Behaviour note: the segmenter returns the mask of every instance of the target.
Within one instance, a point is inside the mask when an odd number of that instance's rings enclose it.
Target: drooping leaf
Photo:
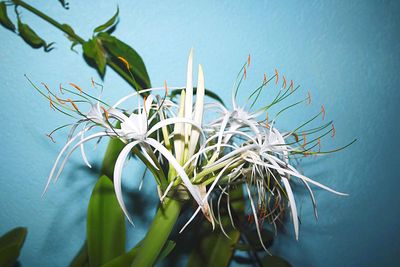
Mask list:
[[[76,255],[70,264],[69,267],[84,267],[89,266],[89,259],[87,249],[87,243],[85,240],[85,242]]]
[[[27,228],[22,227],[18,227],[8,232],[1,237],[0,238],[0,266],[12,266],[17,260],[19,256],[22,247],[26,238],[27,232]]]
[[[100,32],[97,36],[102,42],[103,47],[105,48],[108,54],[110,60],[117,65],[129,76],[131,72],[136,83],[138,88],[135,89],[139,90],[151,87],[151,83],[144,63],[142,59],[138,53],[131,47],[113,36],[112,36],[105,32]],[[127,68],[126,64],[119,59],[119,57],[124,58],[129,64],[129,71]]]
[[[282,258],[277,256],[272,256],[268,255],[261,259],[262,265],[262,267],[272,267],[270,266],[277,267],[292,267],[290,266],[292,265]]]
[[[99,26],[94,29],[94,33],[99,32],[100,32],[104,31],[113,26],[117,23],[117,21],[119,13],[119,7],[117,7],[117,10],[113,17],[111,18],[105,23]]]
[[[229,265],[235,250],[236,243],[238,242],[240,236],[240,232],[232,227],[230,219],[227,213],[221,214],[221,222],[226,232],[231,239],[227,238],[218,227],[213,231],[208,221],[203,227],[203,232],[205,229],[205,233],[190,255],[189,260],[186,266],[191,267],[218,266],[224,267]],[[242,187],[237,187],[230,191],[230,201],[233,211],[239,216],[244,215],[244,203]]]
[[[7,7],[5,3],[6,2],[0,2],[0,24],[6,28],[14,32],[16,28],[12,21],[9,18],[7,12]]]
[[[223,102],[222,98],[220,98],[217,94],[212,91],[205,89],[205,95],[219,102],[224,106],[225,106],[224,102]],[[178,95],[180,95],[182,90],[180,89],[175,89],[177,90],[172,90],[170,96],[172,99]],[[196,94],[197,90],[197,87],[194,87],[193,90],[193,94]]]
[[[101,41],[97,38],[93,38],[83,44],[83,51],[85,59],[88,63],[90,65],[97,69],[97,70],[102,78],[104,77],[106,65],[106,53],[103,48],[101,44]]]
[[[116,198],[112,181],[106,176],[104,175],[99,178],[93,191],[89,203],[87,215],[87,249],[89,258],[90,266],[95,267],[100,266],[117,257],[125,253],[125,218]]]
[[[20,19],[18,19],[18,31],[23,40],[33,48],[37,49],[43,47],[45,52],[49,52],[53,49],[52,44],[53,46],[54,42],[48,44],[40,37],[36,34],[36,32],[31,29],[29,25],[22,23]]]

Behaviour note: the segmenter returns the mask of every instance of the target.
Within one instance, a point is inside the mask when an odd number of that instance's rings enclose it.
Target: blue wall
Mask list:
[[[120,10],[120,22],[115,34],[135,48],[145,60],[153,85],[161,85],[165,79],[171,84],[184,84],[186,59],[190,47],[195,47],[195,60],[204,66],[207,87],[214,89],[227,100],[234,77],[249,52],[252,56],[252,66],[249,72],[248,92],[261,79],[264,72],[272,74],[274,68],[302,85],[304,96],[309,89],[313,96],[313,106],[301,108],[282,118],[281,127],[293,126],[318,111],[323,102],[327,110],[327,117],[334,120],[338,135],[325,145],[331,147],[342,145],[356,137],[358,142],[345,151],[316,160],[305,161],[303,167],[306,174],[337,189],[350,193],[350,197],[339,197],[317,189],[316,195],[319,205],[319,221],[315,222],[307,197],[299,197],[302,223],[299,242],[295,241],[289,224],[287,234],[281,235],[273,250],[285,257],[296,266],[394,266],[400,250],[400,204],[398,165],[399,134],[398,119],[400,54],[400,1],[277,1],[218,1],[204,1],[200,5],[194,1],[119,1],[70,1],[70,11],[63,10],[56,1],[41,1],[34,5],[60,21],[69,23],[82,36],[89,37],[93,28],[112,15],[118,3]],[[48,40],[56,42],[57,49],[47,54],[40,50],[32,50],[17,36],[0,28],[0,102],[1,108],[0,125],[1,155],[0,234],[19,224],[29,227],[29,234],[21,256],[22,266],[66,266],[83,241],[85,230],[85,211],[96,174],[89,171],[82,165],[78,155],[69,163],[59,184],[52,186],[44,199],[40,197],[47,175],[62,144],[64,134],[57,135],[57,144],[51,143],[44,134],[69,120],[50,110],[47,103],[29,86],[23,76],[26,72],[36,83],[43,81],[54,87],[71,81],[89,87],[91,77],[97,77],[95,72],[84,63],[80,55],[69,51],[70,44],[62,34],[42,21],[23,10],[23,18]],[[108,70],[105,81],[106,98],[114,99],[131,90],[112,70]],[[134,240],[143,235],[157,201],[153,197],[146,207],[147,213],[136,219],[137,229],[129,228],[130,239]],[[104,148],[103,144],[96,152],[90,152],[90,158],[99,166]],[[153,181],[148,179],[142,196],[155,195]],[[126,176],[127,186],[134,190],[140,182]],[[142,166],[131,164],[131,171],[139,173],[143,170]]]

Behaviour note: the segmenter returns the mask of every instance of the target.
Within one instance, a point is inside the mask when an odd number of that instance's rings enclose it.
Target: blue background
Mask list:
[[[314,104],[298,108],[282,117],[280,127],[285,128],[293,127],[319,110],[321,103],[325,105],[328,119],[334,119],[337,133],[334,139],[327,141],[326,147],[340,146],[358,137],[358,142],[345,151],[315,160],[308,160],[301,166],[307,175],[335,188],[349,193],[350,197],[340,197],[316,189],[320,218],[318,222],[314,220],[308,198],[299,196],[298,200],[301,211],[300,241],[295,241],[289,223],[287,234],[280,235],[272,250],[297,266],[395,266],[400,251],[399,182],[399,131],[398,122],[400,51],[400,1],[217,1],[162,1],[70,1],[70,10],[65,10],[55,1],[39,1],[33,5],[60,21],[70,24],[79,35],[89,38],[93,28],[112,16],[118,3],[120,10],[120,21],[115,35],[135,48],[144,59],[154,86],[162,85],[165,79],[170,84],[182,85],[185,81],[187,55],[190,48],[195,47],[195,62],[203,64],[207,85],[228,101],[232,84],[237,72],[249,53],[252,57],[252,65],[248,72],[249,80],[241,93],[245,97],[261,80],[264,72],[272,76],[274,68],[302,85],[301,98],[311,91]],[[1,155],[0,234],[18,225],[29,227],[29,233],[20,260],[23,266],[66,266],[83,243],[85,231],[85,212],[92,187],[96,178],[96,169],[92,173],[83,166],[78,154],[70,161],[58,184],[51,187],[44,199],[40,197],[46,178],[56,156],[64,141],[65,132],[56,135],[57,143],[52,143],[44,134],[70,120],[50,110],[47,102],[31,89],[22,74],[27,74],[37,83],[44,81],[56,89],[59,83],[73,82],[89,88],[91,76],[99,79],[95,71],[86,65],[80,55],[69,51],[70,42],[56,29],[23,10],[22,18],[47,40],[56,42],[57,49],[47,53],[29,48],[17,35],[0,28],[0,102],[1,108],[0,125]],[[129,246],[144,234],[157,202],[153,180],[149,177],[140,195],[147,201],[142,207],[147,212],[136,218],[136,228],[129,227]],[[132,89],[108,68],[105,80],[105,99],[116,99]],[[132,163],[125,177],[127,187],[136,192],[140,180],[133,178],[143,171],[143,166]],[[102,144],[96,151],[89,153],[92,162],[100,164],[104,149]]]

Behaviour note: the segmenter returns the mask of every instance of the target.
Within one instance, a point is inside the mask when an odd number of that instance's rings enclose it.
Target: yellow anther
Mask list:
[[[123,62],[126,66],[127,69],[130,70],[130,65],[128,61],[124,58],[120,56],[118,56],[118,59]]]

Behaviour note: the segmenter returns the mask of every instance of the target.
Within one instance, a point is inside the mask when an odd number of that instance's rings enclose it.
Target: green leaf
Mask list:
[[[105,48],[108,54],[110,60],[121,68],[126,74],[130,75],[130,71],[132,74],[134,79],[138,85],[136,89],[139,90],[146,88],[151,88],[151,83],[144,63],[142,59],[138,53],[131,47],[113,36],[112,36],[105,32],[100,32],[97,36],[102,42],[103,47]],[[129,71],[127,67],[118,57],[124,58],[129,64]]]
[[[103,175],[98,180],[92,193],[88,208],[87,217],[87,246],[90,266],[95,267],[99,266],[121,255],[125,252],[125,218],[116,198],[112,181],[107,176]]]
[[[89,259],[87,249],[87,243],[85,240],[85,242],[79,251],[70,264],[69,267],[82,267],[89,266]]]
[[[90,65],[96,68],[102,78],[104,77],[106,64],[106,54],[101,44],[101,41],[97,38],[93,38],[83,44],[83,50],[84,56],[88,63]]]
[[[209,90],[205,89],[205,95],[219,102],[224,106],[225,106],[224,102],[223,102],[222,98],[221,98],[215,93]],[[175,89],[177,90],[172,90],[170,95],[171,99],[175,98],[178,95],[180,95],[182,90],[180,89]],[[196,94],[197,90],[197,87],[194,87],[193,90],[193,94]]]
[[[0,2],[0,24],[6,28],[14,32],[15,32],[16,27],[15,26],[9,18],[7,12],[7,8],[5,2]]]
[[[175,248],[176,244],[174,241],[170,240],[168,240],[165,244],[157,259],[157,262],[159,262],[161,261],[169,255],[172,251]]]
[[[105,23],[99,26],[94,29],[94,33],[103,31],[115,25],[116,22],[118,17],[119,12],[119,8],[117,6],[117,10],[114,16],[111,18]]]
[[[8,232],[1,237],[0,238],[0,266],[12,266],[17,260],[19,256],[22,247],[26,238],[27,232],[27,228],[22,227],[18,227]]]
[[[118,257],[117,257],[103,265],[101,266],[104,267],[113,267],[130,266],[130,265],[134,259],[138,251],[139,247],[137,246],[136,246],[128,252]]]
[[[290,266],[292,265],[282,258],[277,256],[272,256],[268,255],[261,259],[262,265],[264,267],[292,267]]]
[[[26,43],[30,45],[31,47],[36,49],[39,48],[43,47],[45,52],[49,52],[54,48],[50,47],[54,44],[54,42],[47,44],[42,38],[37,35],[35,31],[29,27],[29,25],[22,23],[20,19],[18,19],[18,30],[20,35]]]
[[[192,252],[186,267],[193,267],[216,266],[221,267],[228,266],[232,258],[235,248],[235,246],[238,241],[240,236],[240,232],[232,227],[228,214],[221,214],[221,222],[225,230],[231,239],[228,239],[222,232],[218,225],[213,232],[209,222],[202,226],[205,233]],[[230,199],[233,211],[239,215],[244,213],[244,204],[243,191],[241,185],[230,191]]]

